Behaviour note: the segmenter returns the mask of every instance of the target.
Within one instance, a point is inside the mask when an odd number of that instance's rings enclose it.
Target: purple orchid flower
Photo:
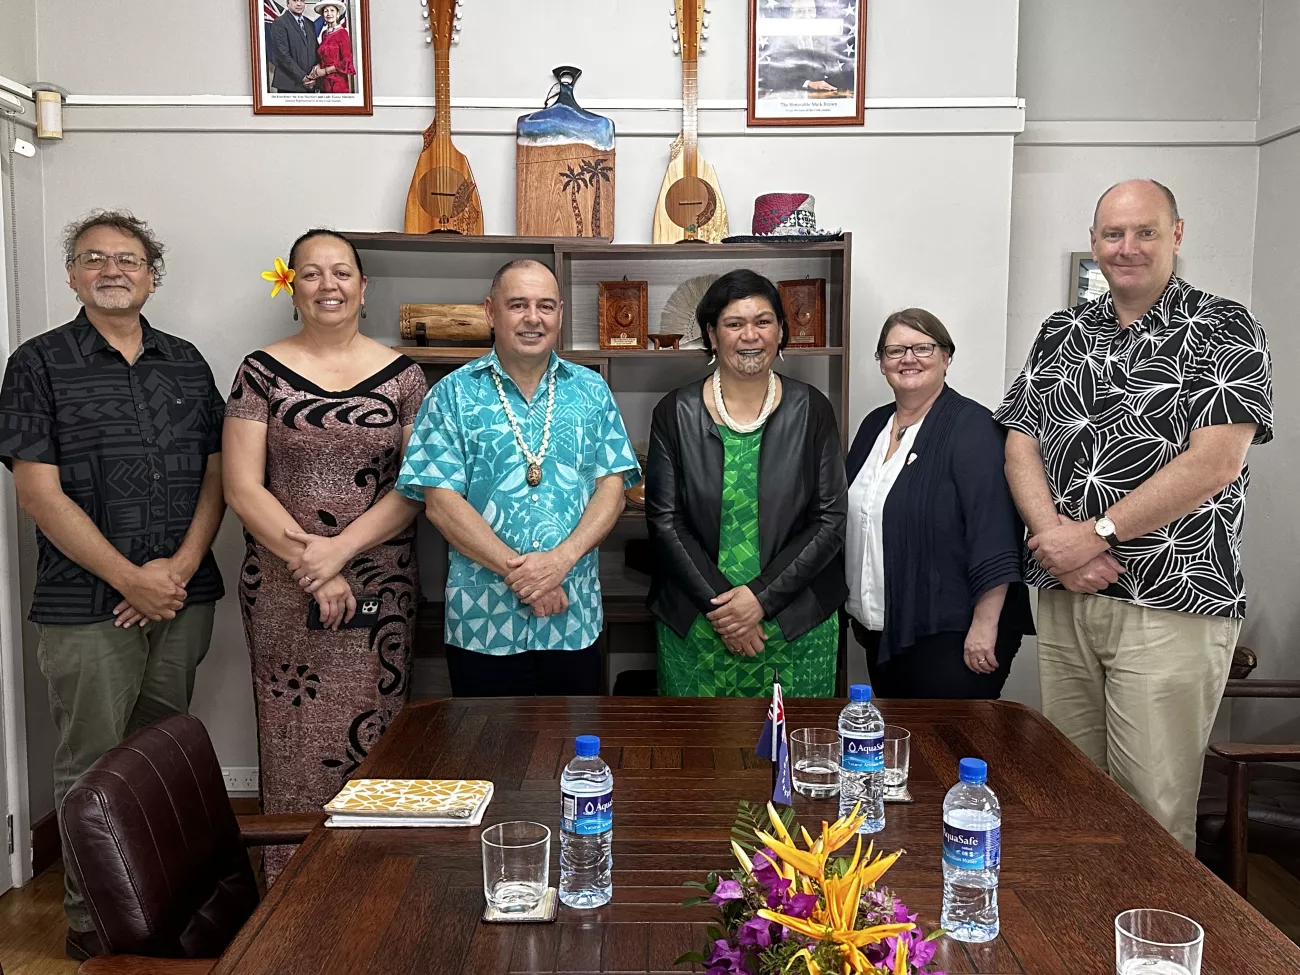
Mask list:
[[[741,899],[744,897],[744,892],[739,882],[728,879],[720,882],[714,892],[709,898],[709,903],[719,907],[726,901]]]
[[[720,940],[715,941],[706,962],[706,975],[732,975],[732,973],[748,973],[741,948],[732,946],[725,940]]]
[[[917,969],[923,969],[932,960],[937,949],[936,942],[921,939],[914,942],[909,949],[909,958]]]
[[[901,935],[889,937],[869,947],[866,953],[869,961],[878,967],[883,967],[892,972],[894,971],[894,960],[899,940],[904,940],[907,948],[907,955],[910,972],[924,969],[934,957],[937,947],[934,942],[926,941],[924,932],[919,926]],[[899,901],[895,901],[893,907],[893,919],[895,923],[917,923],[918,914],[910,912],[906,905]],[[908,973],[895,973],[895,975],[908,975]]]
[[[742,924],[737,933],[737,940],[741,946],[752,946],[765,949],[771,946],[774,940],[773,933],[774,923],[756,916]]]
[[[791,917],[804,919],[808,918],[816,907],[818,900],[816,894],[798,893],[790,896],[783,912]]]
[[[752,874],[755,880],[765,892],[770,895],[773,891],[782,892],[788,889],[789,882],[780,876],[774,864],[780,861],[772,850],[766,848],[752,858],[753,869]]]

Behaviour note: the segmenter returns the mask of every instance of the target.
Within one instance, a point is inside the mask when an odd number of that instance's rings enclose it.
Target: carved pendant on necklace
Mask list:
[[[535,487],[541,483],[543,476],[543,471],[541,465],[536,463],[529,463],[526,472],[526,482],[531,487]]]

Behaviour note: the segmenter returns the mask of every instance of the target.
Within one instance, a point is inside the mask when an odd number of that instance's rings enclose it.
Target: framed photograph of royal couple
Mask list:
[[[862,125],[865,115],[864,83],[867,0],[749,0],[747,119],[749,126]]]
[[[373,112],[370,63],[369,0],[249,0],[250,43],[255,114],[282,115],[369,115]]]

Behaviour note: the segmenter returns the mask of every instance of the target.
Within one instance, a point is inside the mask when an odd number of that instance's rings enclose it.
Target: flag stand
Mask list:
[[[776,754],[771,755],[771,788],[774,796],[778,790],[778,780],[780,763]],[[773,668],[773,685],[779,684],[779,669]],[[776,737],[774,734],[773,739],[773,751],[776,752]]]

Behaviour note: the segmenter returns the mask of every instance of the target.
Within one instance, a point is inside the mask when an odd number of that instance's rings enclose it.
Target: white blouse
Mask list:
[[[882,525],[884,505],[889,493],[912,453],[912,447],[924,418],[908,427],[894,454],[885,460],[893,425],[891,417],[875,442],[867,459],[850,487],[848,494],[848,521],[846,533],[846,571],[849,593],[846,606],[849,613],[869,630],[881,632],[884,628],[884,571]]]

